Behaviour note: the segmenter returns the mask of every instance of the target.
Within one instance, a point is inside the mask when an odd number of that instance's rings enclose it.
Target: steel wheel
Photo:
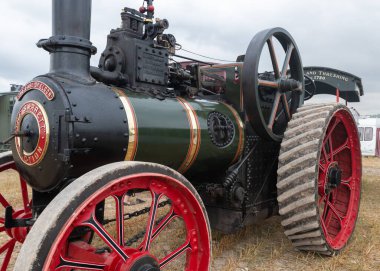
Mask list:
[[[134,271],[147,270],[208,270],[210,262],[210,228],[204,207],[196,191],[186,179],[179,174],[164,166],[149,163],[129,162],[121,162],[104,166],[86,174],[62,191],[48,206],[36,222],[21,251],[16,264],[15,270],[102,270]],[[130,201],[134,196],[140,200],[134,206]],[[125,209],[132,206],[137,209],[131,213]],[[133,229],[141,225],[140,232]]]
[[[333,255],[339,252],[345,247],[353,233],[358,214],[361,189],[361,158],[359,137],[355,122],[348,108],[340,104],[309,105],[300,108],[288,126],[284,139],[281,145],[281,151],[279,159],[278,180],[277,184],[279,206],[285,233],[296,247],[301,250],[313,251],[329,255]]]
[[[281,28],[274,28],[261,31],[255,35],[250,43],[246,52],[243,69],[243,81],[244,107],[246,110],[248,118],[255,131],[262,137],[270,140],[281,141],[287,124],[296,110],[303,103],[302,92],[304,88],[303,68],[301,58],[295,41],[287,31]],[[269,72],[260,73],[259,66],[261,57],[266,46],[268,47],[271,65],[273,70]],[[284,62],[279,65],[279,61],[274,44],[277,39],[285,54]]]
[[[12,219],[18,219],[31,218],[32,216],[30,206],[30,202],[26,182],[19,176],[19,184],[16,185],[20,192],[15,191],[11,180],[9,180],[12,170],[17,172],[12,156],[11,152],[6,152],[4,153],[0,153],[0,178],[2,187],[0,194],[0,202],[1,206],[0,211],[0,259],[2,259],[0,271],[5,271],[10,267],[13,256],[16,253],[15,250],[17,243],[23,243],[29,230],[27,227],[10,228],[9,225],[5,225],[5,209],[10,208],[13,210],[12,215]]]

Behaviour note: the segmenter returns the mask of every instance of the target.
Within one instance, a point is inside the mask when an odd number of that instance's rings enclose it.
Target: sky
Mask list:
[[[260,0],[154,0],[156,17],[169,19],[170,27],[167,32],[175,35],[177,40],[185,49],[216,58],[234,61],[238,55],[244,54],[250,41],[256,33],[264,29],[275,27],[282,27],[289,31],[297,43],[304,66],[324,66],[349,72],[362,78],[365,94],[359,103],[351,103],[362,115],[380,114],[380,34],[380,1],[376,0]],[[49,57],[47,52],[36,47],[37,40],[51,36],[51,0],[0,0],[0,15],[0,92],[8,90],[11,83],[24,84],[37,75],[49,72]],[[120,24],[120,10],[126,6],[138,9],[143,0],[93,0],[91,40],[98,49],[98,54],[92,57],[91,64],[97,66],[100,54],[105,47],[107,35],[111,28],[117,28]],[[314,100],[335,101],[335,96],[325,96]],[[181,55],[194,56],[182,51]]]

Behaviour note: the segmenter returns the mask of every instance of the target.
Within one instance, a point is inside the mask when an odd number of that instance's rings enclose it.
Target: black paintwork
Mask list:
[[[310,77],[314,81],[315,87],[315,95],[320,94],[325,94],[336,95],[336,90],[338,87],[340,97],[344,99],[348,102],[360,102],[360,96],[364,96],[364,92],[361,78],[350,73],[335,69],[324,67],[309,66],[311,67],[304,67],[304,71],[306,75]],[[306,88],[306,90],[313,89],[313,86],[309,84]]]

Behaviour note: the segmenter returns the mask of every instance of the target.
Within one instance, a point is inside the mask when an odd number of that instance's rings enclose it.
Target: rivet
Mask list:
[[[82,142],[86,142],[88,140],[86,138],[82,138]]]
[[[118,107],[122,110],[125,108],[122,106]]]
[[[80,134],[76,134],[76,138],[79,138],[80,136]]]
[[[124,133],[124,137],[128,137],[130,135],[128,133]]]
[[[78,105],[76,103],[72,103],[72,106],[75,107]]]
[[[98,140],[97,136],[96,138],[95,136],[94,141],[97,142]]]
[[[127,123],[127,119],[124,119],[123,122],[126,123]]]

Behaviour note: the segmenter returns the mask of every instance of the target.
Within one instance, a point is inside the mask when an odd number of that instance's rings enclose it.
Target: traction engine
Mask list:
[[[39,41],[37,45],[50,53],[50,71],[31,80],[19,92],[12,116],[12,151],[0,154],[0,173],[13,171],[19,174],[20,198],[16,199],[2,187],[0,193],[0,202],[3,208],[0,218],[0,235],[1,271],[11,267],[16,256],[15,247],[22,244],[14,270],[117,270],[121,271],[188,270],[209,270],[211,266],[211,228],[230,234],[247,225],[259,222],[273,215],[280,214],[285,233],[297,250],[313,252],[333,256],[344,248],[353,232],[358,212],[361,184],[361,159],[358,132],[353,118],[347,107],[339,104],[323,104],[303,105],[305,88],[302,61],[295,41],[285,29],[277,28],[261,31],[251,40],[245,55],[239,56],[236,62],[226,64],[208,63],[191,59],[178,63],[181,48],[174,35],[166,33],[169,26],[169,20],[154,18],[153,0],[146,0],[139,10],[124,8],[121,14],[121,27],[111,30],[97,67],[90,67],[90,58],[97,50],[90,41],[91,0],[53,0],[53,36]],[[263,61],[269,64],[262,70]]]

